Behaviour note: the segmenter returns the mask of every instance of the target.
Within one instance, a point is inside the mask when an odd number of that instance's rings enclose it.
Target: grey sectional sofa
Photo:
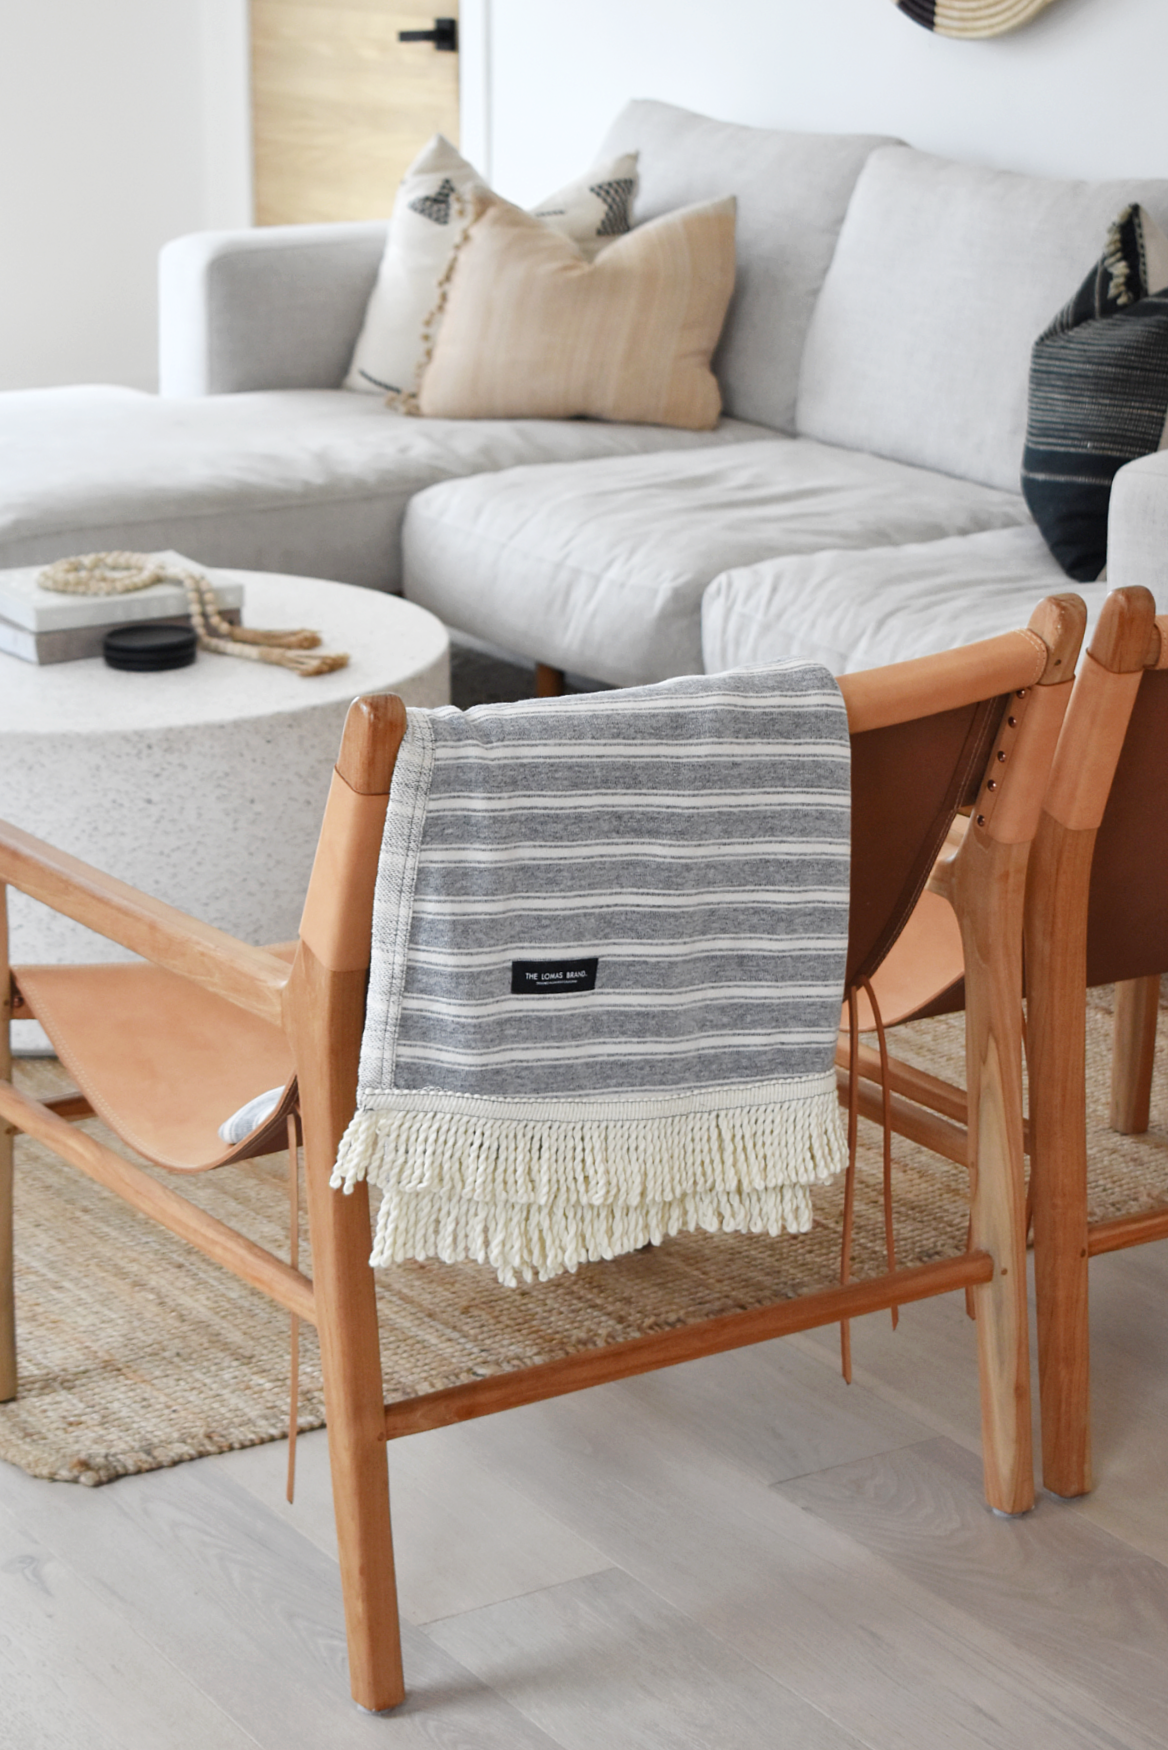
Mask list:
[[[1025,618],[1037,597],[1066,583],[1037,533],[1019,491],[1030,344],[1093,264],[1118,209],[1136,199],[1168,227],[1168,182],[1060,183],[956,164],[875,137],[795,134],[720,123],[656,102],[634,102],[618,118],[599,151],[640,151],[637,219],[730,192],[740,203],[737,287],[716,360],[726,414],[714,433],[585,422],[416,420],[389,411],[375,398],[339,390],[384,241],[382,225],[311,226],[192,237],[171,244],[162,257],[162,395],[95,387],[0,395],[0,565],[28,564],[98,547],[176,547],[207,563],[314,574],[406,593],[475,641],[621,685],[789,654],[821,657],[839,672],[985,635]],[[1126,493],[1111,581],[1155,581],[1163,469],[1136,463],[1141,488]]]

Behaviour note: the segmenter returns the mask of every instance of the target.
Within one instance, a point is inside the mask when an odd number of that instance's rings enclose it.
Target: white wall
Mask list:
[[[465,133],[466,147],[486,160],[499,191],[521,201],[534,201],[588,164],[611,117],[630,96],[661,98],[726,119],[798,129],[889,132],[925,149],[983,163],[1061,176],[1168,175],[1168,0],[1058,0],[1027,27],[1000,38],[957,42],[925,32],[884,0],[563,0],[463,0],[463,19],[490,19],[490,68],[463,55],[463,85],[474,97],[474,136]]]
[[[742,122],[834,131],[883,131],[954,156],[1058,175],[1168,174],[1168,0],[1059,0],[1022,32],[977,43],[932,37],[881,0],[462,0],[463,149],[514,199],[535,200],[590,162],[610,117],[631,96],[653,96]],[[185,231],[247,224],[251,211],[246,0],[0,0],[0,389],[80,381],[115,381],[148,388],[155,384],[156,256],[163,241]]]
[[[249,223],[251,210],[248,123],[246,0],[0,0],[0,389],[99,380],[152,388],[156,381],[156,260],[161,243],[184,231]]]

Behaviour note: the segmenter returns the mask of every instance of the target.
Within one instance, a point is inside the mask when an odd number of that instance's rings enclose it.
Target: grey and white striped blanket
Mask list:
[[[547,1278],[683,1230],[805,1231],[811,1220],[809,1187],[841,1171],[845,1157],[833,1068],[845,963],[849,893],[850,749],[844,706],[832,677],[817,664],[788,663],[632,690],[474,709],[412,710],[393,778],[376,890],[371,973],[356,1114],[342,1144],[332,1182],[346,1188],[365,1175],[384,1192],[372,1262],[432,1257],[490,1262],[504,1283]]]

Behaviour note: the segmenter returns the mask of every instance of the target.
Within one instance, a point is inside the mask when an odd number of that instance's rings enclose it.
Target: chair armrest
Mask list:
[[[159,260],[160,393],[171,398],[260,390],[338,388],[348,368],[385,243],[387,227],[382,222],[254,228],[244,231],[199,233],[178,238],[164,246]]]
[[[1138,584],[1150,589],[1160,606],[1168,605],[1168,451],[1163,449],[1125,465],[1116,474],[1111,491],[1108,527],[1108,582],[1111,589]]]
[[[291,969],[287,961],[264,949],[252,947],[161,902],[0,820],[0,880],[165,969],[189,979],[278,1027],[282,1022],[282,997]]]

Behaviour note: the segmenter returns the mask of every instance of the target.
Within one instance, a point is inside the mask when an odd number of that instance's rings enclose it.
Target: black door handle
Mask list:
[[[458,26],[456,18],[448,17],[434,19],[434,29],[427,31],[400,31],[397,38],[401,42],[432,42],[437,51],[456,52],[458,47]]]

